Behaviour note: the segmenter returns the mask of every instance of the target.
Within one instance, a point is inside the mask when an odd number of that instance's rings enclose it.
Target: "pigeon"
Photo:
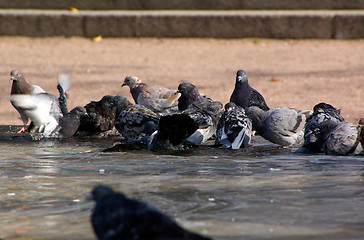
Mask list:
[[[266,111],[270,110],[266,103],[264,98],[260,93],[250,86],[248,82],[248,78],[246,72],[243,70],[238,70],[236,76],[236,80],[235,87],[232,94],[230,98],[230,102],[232,102],[239,106],[243,107],[245,109],[252,106],[256,106],[260,108],[265,111]]]
[[[260,135],[267,140],[271,141],[273,143],[283,146],[298,146],[303,143],[304,129],[306,119],[312,112],[308,110],[299,110],[292,108],[275,108],[265,111],[255,105],[246,109],[246,113],[248,117],[252,120],[253,128]]]
[[[109,95],[105,95],[101,100],[97,101],[92,101],[84,106],[87,111],[87,115],[81,116],[81,122],[80,126],[78,130],[80,132],[86,132],[86,134],[99,134],[105,132],[114,128],[114,122],[116,118],[117,108],[119,112],[120,111],[128,106],[130,102],[125,98],[119,95],[113,96]]]
[[[12,81],[11,95],[11,99],[14,95],[22,95],[22,98],[25,100],[28,96],[37,94],[41,93],[45,93],[45,91],[40,87],[36,85],[31,85],[27,83],[22,73],[18,70],[12,70],[10,74],[11,76],[10,81]],[[19,112],[21,119],[23,123],[23,127],[17,132],[25,132],[26,125],[28,124],[29,118],[24,112],[22,108],[15,103],[12,99],[11,103],[15,109]]]
[[[64,115],[68,114],[67,99],[66,91],[67,91],[70,86],[71,82],[71,75],[69,71],[70,70],[64,69],[60,71],[58,75],[58,81],[57,88],[59,92],[59,96],[58,99],[61,111],[63,115]]]
[[[360,136],[359,134],[359,139],[363,147],[364,147],[364,118],[361,118],[359,121],[359,126],[361,127]]]
[[[189,115],[182,113],[181,114],[177,114],[162,116],[159,121],[158,127],[158,131],[152,134],[149,140],[148,149],[152,151],[156,151],[160,152],[167,151],[180,151],[188,149],[185,144],[186,139],[192,135],[198,128],[199,124],[194,121]]]
[[[230,102],[225,105],[225,110],[220,119],[217,126],[215,141],[215,145],[220,146],[224,148],[229,148],[234,149],[245,148],[249,145],[251,141],[252,125],[251,119],[246,116],[244,108],[241,107],[232,102]]]
[[[195,145],[199,145],[205,142],[211,138],[216,132],[218,122],[223,112],[223,106],[221,102],[217,101],[213,101],[207,98],[201,98],[200,100],[196,101],[190,105],[187,109],[181,113],[189,115],[198,125],[198,129],[186,140],[187,143]]]
[[[159,115],[154,112],[148,108],[142,105],[136,104],[132,104],[119,112],[115,120],[115,127],[125,140],[123,141],[135,141],[142,140],[149,137],[152,133],[156,131],[158,128]]]
[[[138,78],[134,76],[127,76],[124,81],[123,86],[129,86],[131,94],[136,104],[140,104],[145,106],[157,113],[163,115],[178,112],[178,99],[181,94],[176,91],[172,90],[159,86],[153,85],[149,85],[143,82]]]
[[[81,117],[87,116],[87,112],[85,108],[81,106],[77,106],[68,113],[63,116],[60,120],[58,128],[53,136],[59,138],[69,138],[75,135],[80,125],[81,121]]]
[[[196,86],[190,83],[185,82],[178,85],[178,91],[181,95],[178,100],[178,110],[181,111],[186,110],[193,102],[198,101],[201,97],[201,96]]]
[[[62,111],[60,107],[59,99],[54,95],[49,93],[43,92],[38,89],[34,92],[40,91],[39,93],[27,94],[11,94],[10,99],[13,105],[17,110],[21,112],[21,115],[25,116],[24,119],[30,119],[31,123],[28,129],[33,139],[39,139],[45,137],[51,137],[57,129],[59,124],[60,119],[63,117]],[[24,86],[24,80],[21,74],[20,75],[18,71],[14,71],[11,73],[13,80],[18,81],[17,79],[21,79],[20,82],[23,82],[21,85]],[[60,95],[65,93],[66,88],[61,81],[58,82]],[[18,93],[19,92],[23,92],[23,90],[19,91],[12,88],[12,92]],[[19,85],[14,88],[19,90]]]
[[[336,123],[343,122],[344,118],[340,114],[341,110],[336,108],[329,104],[325,103],[319,103],[314,106],[312,115],[306,119],[304,135],[304,142],[303,147],[313,152],[322,152],[321,145],[322,147],[322,142],[319,141],[321,133],[320,126],[323,126],[323,122],[327,121],[331,121]]]
[[[98,185],[93,189],[91,197],[96,203],[91,216],[91,221],[94,232],[99,240],[184,240],[207,240],[211,238],[202,236],[184,229],[180,226],[172,219],[146,203],[135,199],[130,198],[122,193],[116,192],[110,187],[103,185]]]
[[[351,123],[343,122],[338,122],[330,120],[326,120],[328,121],[321,122],[319,127],[321,133],[319,137],[319,140],[322,144],[321,148],[323,152],[329,155],[339,155],[343,156],[351,154],[359,154],[363,151],[363,147],[360,142],[361,126],[357,126]]]

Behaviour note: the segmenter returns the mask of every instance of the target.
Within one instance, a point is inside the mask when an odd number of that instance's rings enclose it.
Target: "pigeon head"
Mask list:
[[[235,108],[236,106],[236,104],[232,102],[228,102],[227,105],[226,103],[224,107],[226,111],[229,111]]]
[[[86,116],[87,114],[88,116],[87,111],[84,107],[80,106],[78,106],[76,107],[70,111],[70,114],[81,117],[82,116]]]
[[[11,94],[29,94],[32,92],[32,88],[31,85],[28,84],[25,79],[21,72],[18,70],[13,70],[11,73],[10,81],[12,81],[12,85]]]
[[[248,78],[246,72],[243,70],[238,70],[236,74],[236,83],[246,83],[248,82]]]
[[[108,196],[115,194],[114,190],[111,188],[105,185],[97,185],[92,191],[91,195],[91,199],[97,202]]]
[[[21,72],[18,70],[13,70],[12,72],[11,70],[10,77],[11,75],[10,81],[25,81],[25,79]]]
[[[142,83],[140,79],[134,76],[128,76],[124,79],[124,83],[120,86],[122,87],[125,86],[129,86],[131,89],[136,87],[141,83]]]
[[[259,133],[264,127],[264,122],[266,118],[266,112],[260,108],[256,106],[252,106],[248,108],[247,108],[245,112],[248,117],[252,120],[253,125],[253,129],[255,129]]]
[[[182,111],[188,108],[189,105],[196,101],[200,99],[200,94],[196,86],[190,83],[185,83],[187,82],[179,84],[177,92],[182,94],[178,100],[178,107],[180,111]]]

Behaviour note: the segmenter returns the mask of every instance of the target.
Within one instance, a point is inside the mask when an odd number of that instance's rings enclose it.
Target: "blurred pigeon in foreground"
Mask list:
[[[158,126],[159,130],[150,137],[148,148],[152,151],[178,151],[186,149],[185,140],[189,137],[197,130],[199,126],[191,117],[186,114],[177,114],[162,116],[159,121],[159,125]]]
[[[198,101],[201,97],[199,92],[196,86],[190,83],[185,83],[187,82],[179,84],[178,89],[178,91],[181,95],[179,99],[178,100],[178,110],[181,111],[186,110],[193,102]]]
[[[92,101],[84,106],[87,111],[87,115],[82,117],[81,118],[81,122],[80,126],[78,130],[80,132],[85,132],[88,134],[98,134],[110,130],[114,128],[114,122],[116,118],[116,112],[120,111],[128,106],[129,101],[124,101],[125,98],[119,95],[113,96],[109,95],[105,95],[101,100],[97,101]]]
[[[230,101],[230,102],[234,102],[237,105],[242,107],[246,109],[251,106],[256,106],[260,108],[265,111],[266,111],[270,110],[266,103],[263,96],[257,91],[249,85],[248,80],[248,78],[244,70],[238,70],[236,76],[236,80],[235,87],[231,96]]]
[[[303,111],[291,108],[273,108],[266,112],[258,107],[253,106],[246,109],[246,113],[252,120],[253,125],[253,129],[257,131],[259,135],[273,143],[284,146],[297,146],[303,144],[304,128],[306,119],[311,113],[311,111],[305,110]]]
[[[321,132],[319,142],[323,143],[322,144],[321,148],[326,154],[333,155],[343,155],[341,156],[352,154],[359,154],[363,152],[363,147],[360,142],[361,126],[357,126],[353,124],[345,122],[341,122],[337,123],[336,121],[329,120],[321,123],[319,127]]]
[[[157,130],[158,126],[159,116],[151,110],[146,107],[142,105],[136,104],[132,104],[119,112],[115,120],[115,127],[124,138],[124,141],[134,141],[141,140],[146,137],[149,137],[153,132]]]
[[[10,74],[11,76],[10,81],[12,81],[11,95],[11,99],[11,103],[15,109],[19,112],[21,119],[23,123],[23,127],[18,131],[21,132],[25,132],[25,128],[29,120],[29,115],[28,117],[21,106],[17,105],[20,104],[13,100],[12,101],[12,97],[15,95],[22,95],[22,101],[26,101],[27,97],[31,99],[30,95],[34,95],[40,93],[45,93],[45,91],[40,87],[35,85],[31,85],[27,83],[24,77],[21,72],[17,70],[13,70]]]
[[[145,106],[157,113],[162,115],[177,112],[178,110],[178,99],[181,94],[173,90],[168,89],[160,86],[153,85],[149,85],[142,82],[138,77],[131,76],[126,77],[122,86],[129,86],[131,94],[136,104],[140,104]]]
[[[217,126],[216,136],[215,140],[215,144],[224,148],[229,148],[236,149],[243,148],[247,147],[251,140],[252,124],[251,120],[246,116],[244,108],[236,105],[232,102],[230,102],[225,105],[225,110],[220,119]]]
[[[303,146],[313,152],[322,152],[321,145],[322,147],[322,142],[319,141],[321,133],[320,125],[321,127],[325,121],[331,121],[336,123],[343,122],[344,118],[340,114],[340,109],[336,109],[336,108],[329,104],[323,103],[316,104],[313,109],[313,114],[307,118],[305,125],[304,138],[304,142]]]
[[[179,226],[176,222],[169,217],[146,203],[130,198],[123,194],[113,191],[109,186],[99,185],[94,188],[92,192],[92,199],[97,202],[91,217],[91,221],[94,232],[99,240],[157,240],[206,240],[211,239],[188,231]]]

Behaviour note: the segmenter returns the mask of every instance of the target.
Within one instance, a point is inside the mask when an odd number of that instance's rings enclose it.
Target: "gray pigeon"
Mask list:
[[[362,125],[357,126],[353,124],[345,122],[340,122],[338,123],[331,120],[322,122],[319,126],[321,130],[320,140],[319,140],[322,144],[321,148],[326,154],[333,155],[340,155],[342,156],[352,154],[359,154],[363,152],[363,147],[360,141],[360,136],[362,128]]]
[[[124,141],[137,141],[150,136],[153,132],[157,130],[158,126],[159,116],[154,112],[148,108],[142,105],[136,104],[132,104],[119,112],[115,120],[115,127],[118,131],[124,138]]]
[[[60,120],[58,128],[54,133],[53,137],[62,138],[69,138],[75,135],[80,125],[81,121],[81,117],[87,116],[87,112],[85,108],[81,106],[77,106],[69,112],[63,116]]]
[[[220,119],[218,123],[217,128],[215,140],[215,145],[220,146],[224,148],[230,148],[234,149],[245,148],[250,144],[251,140],[252,124],[251,119],[246,116],[244,108],[238,106],[231,102],[230,102],[225,105],[225,110]]]
[[[271,141],[273,143],[283,146],[298,146],[303,143],[304,129],[306,119],[312,112],[308,110],[303,111],[291,108],[275,108],[265,111],[255,106],[253,106],[246,109],[246,113],[252,121],[253,125],[253,129],[257,131],[257,133],[267,140]]]
[[[25,114],[24,109],[21,108],[21,106],[18,106],[16,101],[12,100],[15,94],[16,95],[22,95],[23,102],[27,100],[26,99],[28,96],[31,100],[31,95],[33,95],[41,93],[45,93],[45,91],[40,87],[36,85],[31,85],[27,83],[24,77],[20,71],[18,70],[12,70],[10,74],[11,76],[10,81],[12,81],[12,86],[10,95],[11,99],[11,103],[15,109],[19,112],[21,119],[23,123],[23,127],[17,132],[25,132],[25,129],[27,124],[29,120],[29,117]]]
[[[247,74],[242,70],[238,70],[236,76],[235,88],[234,89],[230,99],[230,102],[232,102],[239,106],[244,107],[242,108],[246,109],[251,106],[256,106],[260,108],[265,111],[266,111],[270,110],[266,103],[264,97],[257,91],[249,85],[248,80]]]
[[[344,118],[340,114],[340,109],[337,109],[331,105],[326,103],[319,103],[314,106],[312,115],[307,118],[305,125],[304,138],[304,142],[303,147],[313,152],[322,152],[322,143],[319,139],[323,138],[319,136],[322,134],[320,126],[325,126],[322,124],[326,121],[329,121],[337,123],[343,122]]]
[[[93,188],[91,199],[97,202],[96,203],[91,216],[91,221],[94,232],[99,240],[184,240],[206,240],[211,239],[191,232],[182,228],[172,219],[146,203],[130,198],[123,194],[116,192],[108,186],[100,185]]]
[[[142,82],[138,77],[131,76],[126,77],[122,86],[129,86],[131,94],[136,104],[143,105],[155,112],[163,115],[178,112],[178,99],[181,94],[176,91],[165,88],[160,86],[154,85],[149,85]]]

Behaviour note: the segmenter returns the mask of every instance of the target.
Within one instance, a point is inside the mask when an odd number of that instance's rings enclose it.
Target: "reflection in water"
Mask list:
[[[287,149],[277,148],[273,146],[259,145],[248,150],[230,151],[203,147],[184,154],[172,155],[159,155],[145,151],[113,152],[104,153],[100,150],[113,145],[111,140],[32,141],[19,139],[11,141],[0,141],[0,238],[66,239],[95,239],[89,221],[90,213],[93,203],[85,200],[92,187],[100,183],[107,184],[118,190],[150,203],[171,216],[188,229],[220,239],[362,239],[364,235],[364,184],[363,179],[364,157],[337,157],[321,155],[298,155]]]

